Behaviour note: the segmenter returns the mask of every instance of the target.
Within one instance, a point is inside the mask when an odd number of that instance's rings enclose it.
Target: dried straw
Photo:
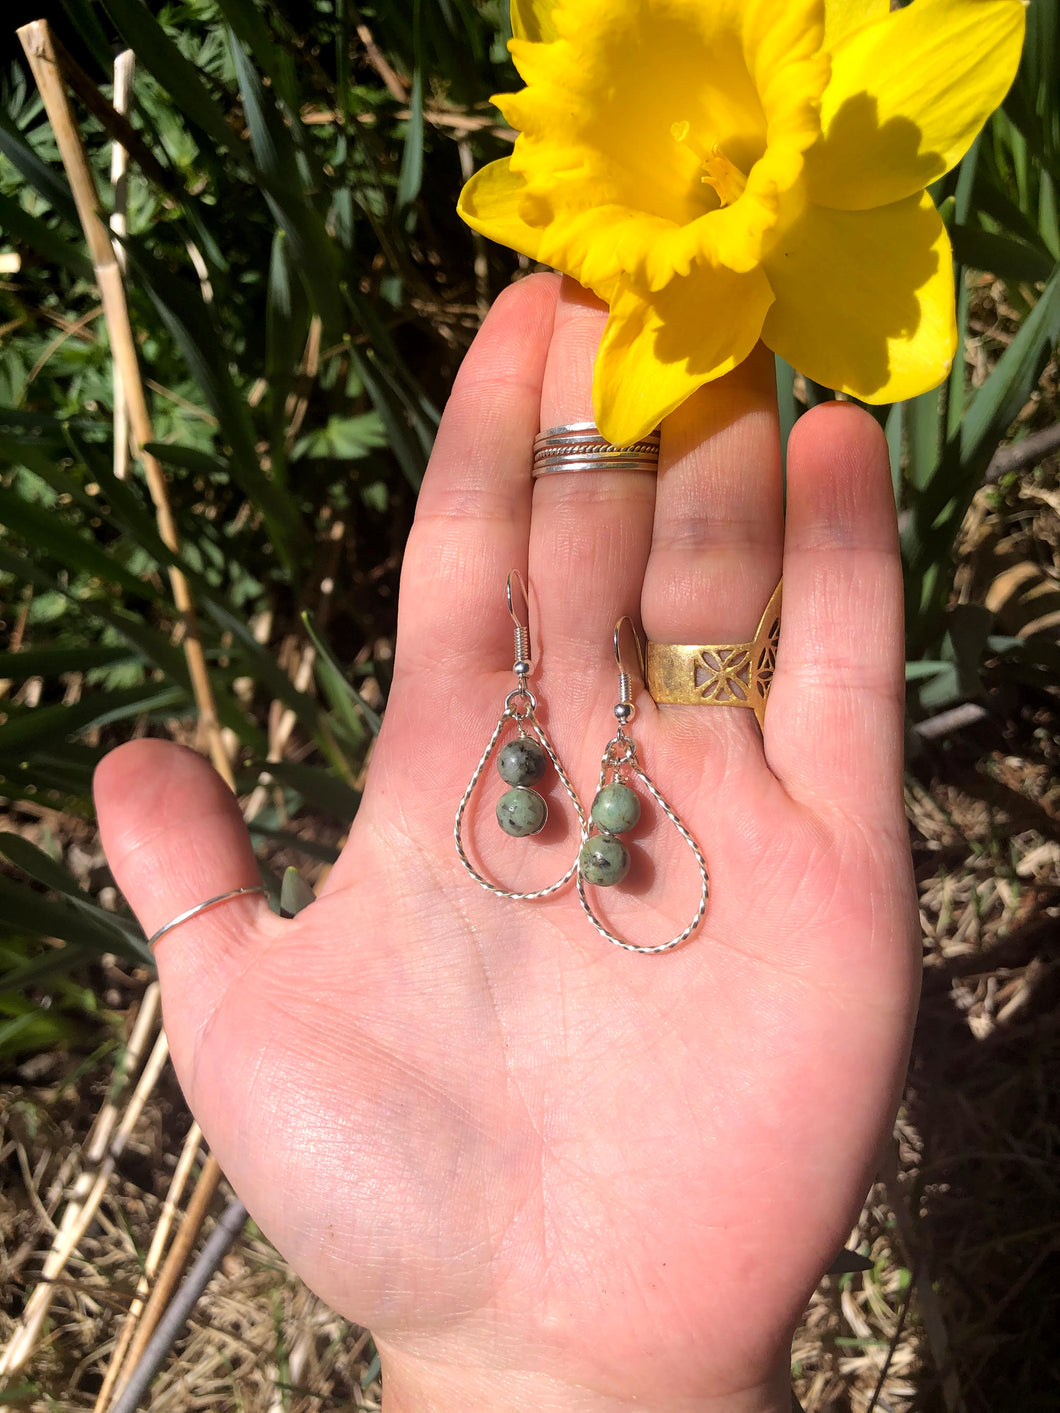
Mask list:
[[[71,109],[55,44],[47,22],[39,19],[16,31],[38,86],[70,184],[99,287],[116,370],[126,403],[133,447],[142,464],[155,509],[160,538],[176,556],[182,549],[162,465],[145,449],[154,436],[125,295],[121,266],[112,237],[102,218],[95,183]],[[174,565],[168,569],[173,599],[184,628],[183,647],[201,724],[215,769],[234,791],[235,783],[229,756],[224,744],[190,588],[182,571]],[[197,1234],[192,1209],[200,1222],[220,1180],[220,1170],[212,1156],[207,1158],[190,1211],[144,1314],[145,1322],[168,1298]],[[46,1269],[60,1270],[77,1244],[76,1239],[52,1250]],[[8,1348],[6,1359],[25,1359],[29,1348],[23,1340]],[[109,1172],[93,1188],[97,1208],[105,1190]],[[39,1291],[46,1307],[51,1297],[41,1284],[27,1306],[27,1313]],[[159,1037],[160,1068],[169,1052],[163,1035]],[[70,1230],[83,1232],[83,1228],[76,1222]]]

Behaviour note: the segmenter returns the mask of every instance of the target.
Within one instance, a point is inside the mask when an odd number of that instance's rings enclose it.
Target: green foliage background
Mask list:
[[[507,17],[503,0],[435,0],[355,6],[350,0],[197,0],[149,6],[138,0],[58,0],[54,17],[90,78],[108,97],[115,40],[138,55],[132,122],[141,140],[129,181],[128,291],[156,428],[153,450],[166,466],[223,722],[238,742],[239,786],[251,789],[266,761],[268,711],[277,702],[294,712],[296,752],[267,768],[282,788],[250,823],[258,839],[287,841],[299,816],[348,821],[358,806],[357,782],[378,718],[356,689],[360,677],[386,685],[400,552],[447,389],[483,302],[514,275],[515,257],[476,245],[453,213],[463,171],[509,151],[487,95],[518,83],[506,57]],[[164,570],[171,563],[140,476],[113,476],[111,352],[70,193],[39,98],[13,53],[0,73],[0,249],[21,254],[21,272],[0,279],[0,613],[10,645],[0,651],[0,795],[89,819],[91,770],[104,750],[135,728],[166,733],[195,713]],[[1029,678],[1058,672],[1051,642],[999,637],[985,608],[950,605],[956,534],[996,449],[1013,431],[1060,336],[1060,115],[1055,4],[1032,0],[1024,61],[1011,95],[964,161],[933,193],[950,226],[959,265],[961,334],[968,332],[971,270],[1003,278],[1021,326],[982,384],[972,389],[963,358],[940,390],[882,412],[892,452],[907,571],[911,712],[923,715],[976,692],[984,654]],[[0,841],[10,867],[0,873],[0,1056],[73,1038],[92,997],[74,979],[80,966],[106,950],[148,961],[137,925],[104,909],[56,859],[8,832]],[[318,644],[315,683],[298,688],[276,650],[296,632]],[[784,429],[826,391],[777,366]],[[108,134],[99,120],[77,109],[105,204],[110,201]]]

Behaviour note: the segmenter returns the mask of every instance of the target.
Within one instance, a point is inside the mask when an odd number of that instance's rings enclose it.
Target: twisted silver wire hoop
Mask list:
[[[577,869],[577,889],[582,909],[599,934],[612,944],[624,950],[646,954],[654,954],[671,950],[687,940],[698,927],[704,916],[709,896],[709,875],[705,859],[699,846],[682,821],[631,753],[624,763],[632,774],[636,775],[676,828],[694,854],[700,872],[702,883],[698,908],[692,920],[680,934],[665,943],[649,946],[633,944],[611,932],[596,915],[586,895],[584,878],[579,866]],[[608,755],[605,751],[598,790],[603,788],[609,771]]]
[[[522,901],[531,901],[546,897],[556,892],[569,882],[578,869],[578,856],[560,879],[545,888],[524,892],[508,890],[484,877],[472,864],[463,845],[462,836],[463,817],[476,786],[507,723],[511,721],[530,729],[546,751],[568,796],[575,808],[579,821],[581,836],[585,836],[588,826],[586,814],[575,789],[543,729],[534,715],[532,696],[517,689],[506,699],[504,710],[468,784],[457,810],[454,823],[454,840],[457,854],[463,867],[479,885],[496,896]],[[512,697],[523,696],[530,704],[525,711],[519,711],[512,706]]]

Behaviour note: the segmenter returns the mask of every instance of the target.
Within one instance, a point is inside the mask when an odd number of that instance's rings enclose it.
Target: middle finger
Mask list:
[[[597,720],[596,736],[608,723],[589,706],[604,689],[613,695],[615,670],[610,646],[615,623],[623,614],[637,614],[644,569],[650,549],[657,477],[652,471],[559,471],[539,477],[534,484],[529,561],[550,698],[558,713],[562,702],[565,719]],[[541,430],[564,424],[592,420],[592,365],[606,319],[605,308],[572,281],[564,280],[542,387]]]

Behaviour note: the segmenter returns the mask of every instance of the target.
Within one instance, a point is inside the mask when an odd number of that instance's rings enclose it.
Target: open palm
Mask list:
[[[898,1096],[916,991],[915,924],[901,793],[901,583],[886,450],[873,419],[852,406],[823,407],[802,420],[789,446],[786,525],[771,360],[755,357],[667,420],[659,475],[599,471],[530,479],[530,447],[538,428],[588,418],[592,355],[603,316],[575,286],[535,276],[501,298],[464,363],[425,482],[404,566],[395,683],[352,837],[317,901],[292,921],[277,920],[257,897],[235,900],[169,933],[157,948],[167,1027],[181,1084],[225,1171],[263,1229],[321,1296],[377,1335],[388,1409],[783,1408],[787,1341],[809,1293],[855,1218]],[[784,624],[763,741],[748,710],[654,705],[640,688],[632,731],[644,767],[697,839],[710,867],[711,895],[704,923],[674,951],[643,957],[612,947],[585,920],[572,884],[538,903],[500,899],[476,886],[453,849],[453,813],[514,681],[504,581],[513,568],[529,577],[540,718],[587,807],[614,722],[613,624],[630,613],[654,641],[717,643],[749,639],[783,567]],[[199,900],[258,879],[236,803],[205,763],[174,746],[141,740],[109,756],[96,780],[101,826],[115,875],[148,932]],[[694,915],[700,882],[693,858],[660,810],[645,807],[627,885],[593,894],[610,927],[648,946],[676,935]],[[551,820],[536,839],[508,839],[491,817],[500,782],[488,771],[468,812],[468,849],[487,874],[511,890],[538,889],[564,874],[578,846],[577,819],[558,781],[545,780]]]

